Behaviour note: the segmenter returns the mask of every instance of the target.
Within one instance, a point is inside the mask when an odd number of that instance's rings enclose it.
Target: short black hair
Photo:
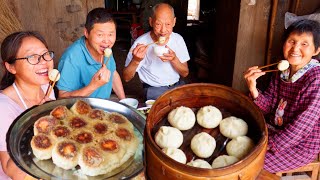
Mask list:
[[[103,8],[96,8],[92,10],[91,10],[88,14],[86,18],[85,28],[86,28],[89,34],[91,31],[95,23],[101,23],[114,22],[112,23],[116,24],[111,14],[109,13],[108,13],[107,9]]]
[[[283,38],[283,42],[285,42],[288,38],[291,33],[296,33],[300,34],[305,33],[309,33],[313,35],[313,39],[315,48],[316,51],[319,48],[320,44],[320,23],[316,21],[305,19],[301,20],[300,20],[293,23],[288,27],[284,33]]]

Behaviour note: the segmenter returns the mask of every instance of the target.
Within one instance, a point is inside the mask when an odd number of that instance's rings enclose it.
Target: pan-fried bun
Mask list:
[[[34,134],[37,135],[38,133],[49,134],[52,129],[58,124],[58,120],[52,116],[44,116],[40,118],[35,122],[34,127]]]
[[[80,151],[78,164],[79,164],[83,173],[90,176],[94,176],[102,174],[106,173],[105,172],[105,168],[103,165],[104,161],[107,161],[107,159],[104,159],[103,153],[97,148],[93,146],[83,146]]]
[[[52,159],[54,164],[66,170],[74,168],[78,163],[78,160],[79,148],[75,142],[71,140],[66,139],[62,139],[56,143],[52,151]]]
[[[77,115],[85,115],[89,114],[89,113],[91,110],[92,109],[90,105],[84,101],[80,100],[78,100],[70,109],[71,111]]]
[[[50,112],[50,116],[51,115],[57,119],[60,120],[62,120],[72,115],[72,112],[65,106],[59,106],[55,108]]]
[[[33,137],[31,141],[31,147],[36,158],[40,159],[38,160],[43,160],[50,159],[51,157],[51,152],[53,148],[54,144],[54,140],[47,135],[43,134],[39,134],[34,136]]]
[[[50,133],[51,137],[54,139],[64,138],[69,137],[69,136],[71,133],[70,127],[69,129],[67,126],[59,125],[55,127],[54,127]]]

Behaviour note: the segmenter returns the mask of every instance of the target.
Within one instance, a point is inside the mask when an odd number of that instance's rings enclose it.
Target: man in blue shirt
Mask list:
[[[59,97],[82,96],[87,97],[110,98],[112,88],[120,100],[125,98],[124,91],[120,76],[116,70],[116,64],[112,54],[109,58],[104,56],[104,51],[106,48],[110,48],[114,45],[116,38],[116,27],[115,22],[111,15],[103,8],[96,8],[88,13],[85,25],[84,36],[75,41],[63,54],[58,65],[58,69],[61,74],[60,80],[58,82],[57,86],[59,90]]]

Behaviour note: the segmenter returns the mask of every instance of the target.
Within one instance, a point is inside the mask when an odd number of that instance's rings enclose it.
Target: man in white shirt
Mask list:
[[[143,85],[145,98],[148,99],[156,99],[166,91],[185,83],[180,80],[180,76],[185,77],[189,74],[189,71],[187,62],[190,58],[186,45],[181,35],[173,32],[173,28],[175,25],[176,20],[173,9],[169,4],[161,3],[154,6],[152,15],[149,19],[149,23],[152,28],[152,31],[146,33],[138,38],[134,43],[129,53],[128,53],[123,74],[124,80],[129,81],[133,78],[136,72],[138,72],[139,77]],[[167,48],[168,52],[162,54],[162,56],[157,56],[153,49],[158,46],[162,46]],[[161,36],[162,40],[158,43]],[[166,40],[162,42],[163,38]]]

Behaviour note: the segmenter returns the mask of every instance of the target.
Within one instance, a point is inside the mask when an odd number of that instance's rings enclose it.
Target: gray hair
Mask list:
[[[156,11],[160,5],[167,5],[170,9],[172,12],[174,18],[175,16],[174,9],[170,4],[164,3],[160,3],[156,4],[156,5],[152,7],[152,12],[151,17],[154,18],[154,16],[156,12]]]

